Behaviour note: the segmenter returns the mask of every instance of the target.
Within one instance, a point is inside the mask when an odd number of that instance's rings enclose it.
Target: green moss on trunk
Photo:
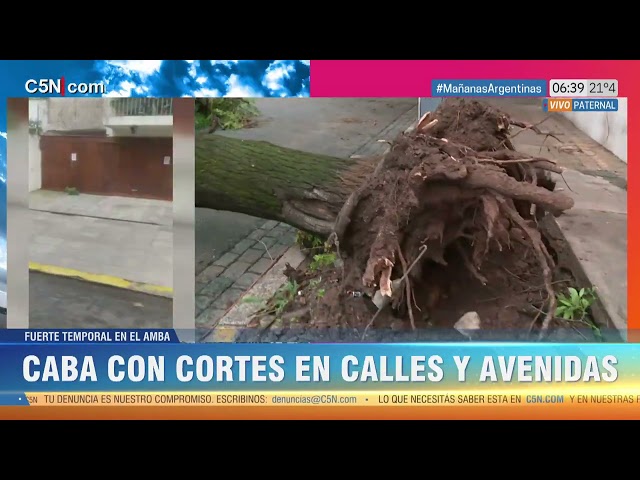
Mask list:
[[[232,211],[285,222],[303,229],[317,233],[326,233],[327,224],[333,221],[337,213],[348,196],[370,170],[368,161],[364,166],[352,160],[314,154],[281,147],[266,142],[243,140],[215,134],[201,134],[196,137],[196,186],[195,191],[197,207]]]

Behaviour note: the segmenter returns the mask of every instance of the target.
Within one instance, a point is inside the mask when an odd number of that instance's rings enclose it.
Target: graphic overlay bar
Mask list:
[[[338,391],[320,392],[312,390],[304,392],[272,392],[266,391],[244,392],[150,392],[139,393],[83,392],[72,393],[62,392],[11,394],[4,394],[5,405],[15,404],[36,407],[80,405],[98,407],[110,406],[151,407],[175,406],[182,407],[247,407],[272,406],[281,407],[304,406],[313,408],[351,406],[367,407],[376,406],[398,407],[419,406],[425,408],[443,406],[460,407],[479,406],[487,408],[499,406],[524,409],[532,405],[545,405],[551,408],[562,405],[640,405],[640,390],[613,389],[603,393],[595,393],[589,389],[576,390],[569,394],[555,393],[548,389],[529,389],[526,393],[517,390],[486,389],[461,392],[451,391],[432,392],[398,391],[374,391],[364,392]],[[4,397],[0,396],[0,406]]]
[[[53,343],[49,337],[37,342],[15,344],[5,343],[0,351],[3,369],[0,373],[0,384],[4,393],[27,391],[36,392],[143,392],[154,391],[177,392],[228,391],[302,391],[315,390],[364,392],[373,391],[455,391],[460,392],[490,389],[512,390],[526,384],[528,389],[548,389],[551,393],[568,394],[586,387],[602,394],[615,389],[640,389],[637,379],[640,369],[632,344],[591,344],[587,353],[584,345],[536,343],[535,354],[531,353],[533,345],[508,343],[476,343],[471,351],[460,344],[338,344],[239,344],[177,343],[169,332],[140,330],[140,342],[87,342],[83,344]],[[132,334],[113,329],[113,338]]]
[[[634,89],[638,73],[639,63],[632,61],[533,60],[529,61],[497,60],[313,60],[311,64],[312,76],[311,89],[313,97],[341,97],[345,98],[358,97],[405,97],[436,96],[435,92],[431,92],[431,81],[437,74],[439,78],[458,79],[474,79],[480,71],[494,79],[531,79],[544,78],[547,86],[549,78],[586,78],[597,73],[599,77],[619,79],[620,96],[629,96],[629,91]]]
[[[431,96],[437,97],[536,97],[547,96],[547,84],[546,80],[432,80]]]
[[[290,415],[292,411],[281,407],[305,407],[345,415],[354,413],[349,409],[391,408],[390,417],[409,415],[419,418],[448,417],[455,406],[455,414],[478,418],[520,418],[608,416],[621,413],[637,415],[640,401],[639,369],[633,344],[592,344],[587,354],[583,345],[537,343],[535,355],[531,353],[531,346],[509,343],[495,344],[475,343],[462,350],[461,344],[430,344],[428,350],[421,344],[258,345],[194,344],[174,343],[170,333],[167,342],[160,344],[51,343],[50,337],[26,344],[5,343],[0,351],[0,361],[4,367],[0,374],[1,396],[5,405],[19,405],[24,395],[32,407],[52,415],[66,407],[92,408],[97,418],[107,412],[127,416],[140,407],[137,415],[148,415],[151,408],[159,418],[173,418],[172,407],[179,407],[185,417],[202,415],[208,418],[223,410],[230,414],[253,415],[253,409],[272,407]],[[148,336],[152,331],[113,331],[113,337]],[[41,338],[38,331],[25,332],[25,339]],[[18,418],[16,411],[1,409],[1,417],[11,411]],[[421,409],[401,412],[408,407]]]
[[[183,342],[195,342],[195,308],[194,304],[195,290],[195,235],[194,231],[195,219],[195,104],[193,99],[182,98],[173,100],[174,141],[173,145],[174,157],[173,244],[174,251],[173,270],[174,284],[173,325]]]
[[[575,97],[614,97],[619,96],[618,89],[618,80],[591,80],[587,79],[571,80],[556,80],[549,81],[549,97],[564,97],[568,96]]]
[[[28,248],[30,236],[29,203],[29,101],[25,98],[12,98],[7,100],[7,118],[8,122],[7,141],[7,328],[17,328],[24,329],[29,328],[29,287]]]
[[[30,406],[29,400],[25,393],[0,393],[0,407],[13,406]],[[37,399],[37,396],[32,397]]]
[[[543,110],[547,112],[618,112],[618,98],[595,99],[583,98],[578,99],[564,98],[550,98],[546,99],[543,99],[542,104]]]
[[[174,329],[113,329],[36,329],[20,330],[16,329],[0,331],[0,344],[35,344],[39,343],[72,345],[91,344],[130,344],[143,343],[147,344],[164,343],[180,343]]]

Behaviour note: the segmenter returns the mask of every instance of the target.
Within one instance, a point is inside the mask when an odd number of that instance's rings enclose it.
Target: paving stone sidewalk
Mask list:
[[[29,210],[30,228],[29,261],[45,266],[51,266],[70,269],[87,274],[114,277],[125,280],[169,288],[173,288],[173,234],[171,226],[124,221],[83,216],[76,216]]]
[[[263,223],[238,243],[229,251],[217,258],[196,277],[196,329],[208,329],[213,328],[226,312],[261,276],[271,268],[282,254],[295,243],[296,229],[286,224],[268,220]]]
[[[150,199],[86,194],[72,195],[62,192],[43,190],[36,190],[29,193],[29,206],[31,210],[75,216],[80,216],[159,225],[171,227],[173,223],[173,206],[171,201]]]

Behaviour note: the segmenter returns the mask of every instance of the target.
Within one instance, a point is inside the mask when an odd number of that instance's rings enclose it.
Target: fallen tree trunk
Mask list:
[[[274,145],[266,142],[242,140],[215,134],[199,134],[196,139],[196,207],[233,211],[284,222],[312,233],[328,235],[332,232],[335,218],[348,196],[362,184],[375,167],[378,159],[345,159],[303,152]]]

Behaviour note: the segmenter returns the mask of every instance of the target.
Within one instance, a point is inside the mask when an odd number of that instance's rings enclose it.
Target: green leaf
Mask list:
[[[581,288],[579,292],[579,296],[582,297],[583,297],[585,293],[585,289],[583,288]]]
[[[563,316],[562,317],[567,320],[571,320],[573,317],[573,312],[569,310],[566,310],[563,314]]]
[[[579,303],[579,299],[580,297],[577,290],[575,288],[571,287],[567,290],[569,290],[571,300],[574,304]]]
[[[572,303],[569,299],[563,298],[564,299],[560,299],[559,303],[565,306],[570,308],[573,307],[573,301]]]
[[[591,302],[586,298],[582,298],[581,301],[582,308],[585,310],[589,308],[591,304]]]
[[[559,316],[558,317],[562,316],[563,313],[567,310],[566,306],[560,306],[556,308],[555,316]]]

